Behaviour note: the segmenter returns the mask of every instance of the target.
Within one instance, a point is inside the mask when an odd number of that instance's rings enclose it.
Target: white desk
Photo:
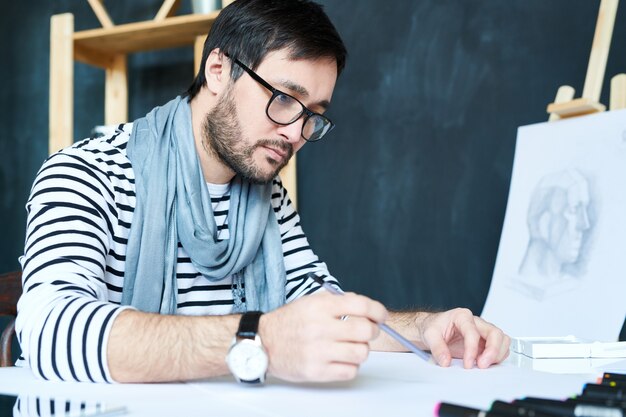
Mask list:
[[[125,405],[129,416],[300,416],[385,416],[400,412],[418,416],[432,416],[434,407],[440,401],[452,402],[486,409],[494,399],[508,400],[528,396],[560,398],[581,392],[584,383],[593,381],[605,370],[626,373],[626,361],[617,360],[598,362],[585,361],[586,367],[573,361],[572,370],[584,373],[570,374],[555,374],[531,370],[541,362],[525,361],[514,353],[504,364],[485,370],[463,370],[457,360],[451,368],[442,368],[424,362],[410,353],[378,353],[374,352],[363,366],[357,379],[348,383],[318,384],[288,384],[272,378],[262,387],[240,386],[229,378],[174,384],[118,384],[58,383],[36,380],[29,369],[15,368],[0,368],[0,393],[29,395],[91,401],[102,401],[108,404]],[[557,369],[565,370],[566,366],[562,361]]]

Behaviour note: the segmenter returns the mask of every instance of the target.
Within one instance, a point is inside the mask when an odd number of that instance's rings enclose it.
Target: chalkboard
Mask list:
[[[346,69],[339,79],[329,114],[338,127],[322,142],[305,146],[298,156],[299,211],[311,245],[347,289],[371,295],[394,309],[413,307],[440,309],[463,305],[480,314],[486,296],[495,260],[507,198],[517,127],[546,120],[545,108],[563,83],[582,90],[599,1],[579,0],[418,0],[414,1],[326,0],[322,2],[350,50]],[[74,12],[77,30],[100,26],[86,2],[33,0],[28,2],[8,2],[0,18],[0,46],[7,65],[0,66],[0,117],[3,128],[0,140],[0,214],[3,236],[0,240],[0,271],[16,269],[24,238],[24,205],[32,179],[47,153],[47,142],[49,17],[55,13]],[[193,56],[191,47],[132,55],[129,61],[130,118],[138,117],[184,90],[192,78]],[[103,122],[103,71],[75,64],[75,137],[87,136],[93,126]],[[132,1],[106,3],[115,23],[152,18],[158,9],[159,0]],[[626,71],[626,13],[623,6],[618,13],[607,75]],[[608,103],[607,81],[601,102]],[[189,10],[189,2],[182,2],[183,13]]]

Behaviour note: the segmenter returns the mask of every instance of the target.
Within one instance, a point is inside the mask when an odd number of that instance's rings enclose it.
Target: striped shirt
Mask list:
[[[102,382],[112,382],[106,359],[108,334],[117,315],[129,306],[120,306],[123,285],[126,248],[135,206],[135,175],[126,154],[126,146],[132,130],[132,123],[119,126],[113,134],[99,138],[86,139],[49,157],[43,165],[34,182],[26,207],[28,215],[24,255],[20,259],[23,270],[23,294],[19,301],[16,328],[24,360],[36,375],[45,379]],[[286,272],[286,291],[287,303],[319,289],[306,275],[309,271],[329,276],[327,268],[312,251],[300,225],[299,217],[278,177],[273,182],[271,203],[279,224]],[[234,304],[231,287],[232,276],[217,282],[210,282],[196,270],[184,248],[179,243],[176,272],[178,315],[220,315],[232,313]],[[227,219],[230,200],[230,185],[208,185],[220,240],[229,238]],[[335,278],[329,277],[329,281],[337,284]]]

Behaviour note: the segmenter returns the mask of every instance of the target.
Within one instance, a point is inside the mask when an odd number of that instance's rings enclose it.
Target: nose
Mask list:
[[[581,231],[582,231],[586,230],[590,228],[590,223],[586,207],[582,207],[579,211],[577,218],[577,229]]]
[[[278,125],[277,133],[286,139],[285,140],[292,144],[294,146],[298,144],[299,142],[304,140],[301,135],[304,121],[304,116],[298,119],[294,122],[288,125]]]

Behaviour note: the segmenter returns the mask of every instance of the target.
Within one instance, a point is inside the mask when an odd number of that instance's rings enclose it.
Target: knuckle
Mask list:
[[[455,308],[456,313],[462,316],[473,317],[473,315],[472,311],[467,308],[461,307],[457,307],[459,308]]]
[[[355,293],[351,292],[346,292],[348,293],[344,293],[344,296],[343,300],[346,304],[347,305],[352,306],[354,303],[357,297],[357,296]]]
[[[355,338],[359,341],[368,341],[374,338],[376,326],[372,323],[366,320],[359,320],[358,323],[355,319]]]
[[[353,310],[361,315],[368,310],[368,299],[364,296],[353,293],[350,293],[351,296],[348,301]]]
[[[368,341],[371,340],[375,339],[378,335],[380,330],[379,331],[379,327],[373,323],[369,322],[371,323],[368,323],[368,330],[367,339]]]
[[[373,332],[372,336],[370,340],[374,340],[374,339],[378,338],[381,332],[381,331],[380,327],[376,326],[373,327]]]
[[[302,364],[302,371],[303,377],[307,380],[316,380],[320,378],[320,374],[321,366],[320,366],[312,361],[306,361],[306,362]]]
[[[504,334],[504,347],[508,350],[510,346],[511,342],[511,338],[508,335]]]
[[[492,331],[497,335],[500,340],[505,341],[506,339],[506,335],[501,329],[494,327],[491,329],[490,330]]]
[[[361,363],[365,361],[368,357],[369,353],[369,347],[365,344],[358,344],[360,345],[355,346],[354,351],[355,362],[357,363]]]
[[[318,340],[322,338],[325,332],[325,330],[321,327],[315,324],[311,325],[306,327],[308,327],[306,331],[304,333],[308,339],[313,340]]]
[[[339,369],[336,376],[338,380],[350,380],[354,379],[357,375],[358,371],[358,366],[345,366]]]
[[[375,306],[381,316],[385,316],[388,314],[387,311],[386,307],[381,303],[377,301],[375,301]]]

